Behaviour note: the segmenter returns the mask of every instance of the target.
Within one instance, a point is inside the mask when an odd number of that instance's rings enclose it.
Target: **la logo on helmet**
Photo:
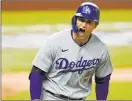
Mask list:
[[[91,12],[91,11],[88,6],[84,6],[83,9],[83,13],[88,14],[92,13]]]

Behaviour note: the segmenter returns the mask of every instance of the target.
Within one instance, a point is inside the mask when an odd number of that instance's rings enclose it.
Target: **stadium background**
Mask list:
[[[31,67],[31,63],[39,48],[42,42],[46,37],[54,32],[67,28],[71,27],[70,24],[71,18],[75,12],[77,8],[80,3],[87,0],[28,0],[4,0],[0,3],[2,3],[2,60],[2,100],[29,100],[29,91],[28,93],[29,86],[28,75],[30,71]],[[132,73],[132,15],[132,0],[89,0],[89,1],[97,3],[101,9],[101,17],[100,24],[95,32],[101,39],[103,41],[107,44],[110,52],[114,70],[110,87],[110,92],[107,100],[128,100],[132,99]],[[93,83],[93,87],[91,95],[86,99],[95,100],[94,87],[94,80]]]

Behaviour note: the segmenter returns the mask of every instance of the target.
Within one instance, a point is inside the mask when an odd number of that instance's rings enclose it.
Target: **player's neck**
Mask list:
[[[77,36],[77,33],[74,33],[73,31],[72,36],[74,40],[78,45],[82,45],[88,42],[90,35],[90,33],[88,37],[82,39]]]

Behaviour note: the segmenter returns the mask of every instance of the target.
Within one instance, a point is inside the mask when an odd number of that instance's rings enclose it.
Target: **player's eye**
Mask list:
[[[78,17],[78,20],[82,22],[86,22],[88,24],[92,24],[92,20],[86,19],[82,17]]]
[[[92,20],[87,20],[86,23],[88,24],[92,24]]]
[[[82,22],[85,22],[85,19],[82,17],[78,17],[78,20]]]

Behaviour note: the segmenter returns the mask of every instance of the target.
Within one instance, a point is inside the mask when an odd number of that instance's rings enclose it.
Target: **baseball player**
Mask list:
[[[89,95],[91,91],[92,82],[92,78],[94,75],[96,86],[96,99],[99,100],[106,100],[107,98],[109,87],[109,82],[111,74],[113,70],[108,50],[105,44],[94,34],[91,32],[99,25],[100,11],[99,7],[95,4],[90,2],[85,2],[80,5],[75,14],[72,18],[72,28],[63,30],[52,35],[47,38],[42,45],[32,63],[32,68],[31,72],[29,76],[30,82],[30,90],[31,100],[39,99],[44,100],[83,100]]]

